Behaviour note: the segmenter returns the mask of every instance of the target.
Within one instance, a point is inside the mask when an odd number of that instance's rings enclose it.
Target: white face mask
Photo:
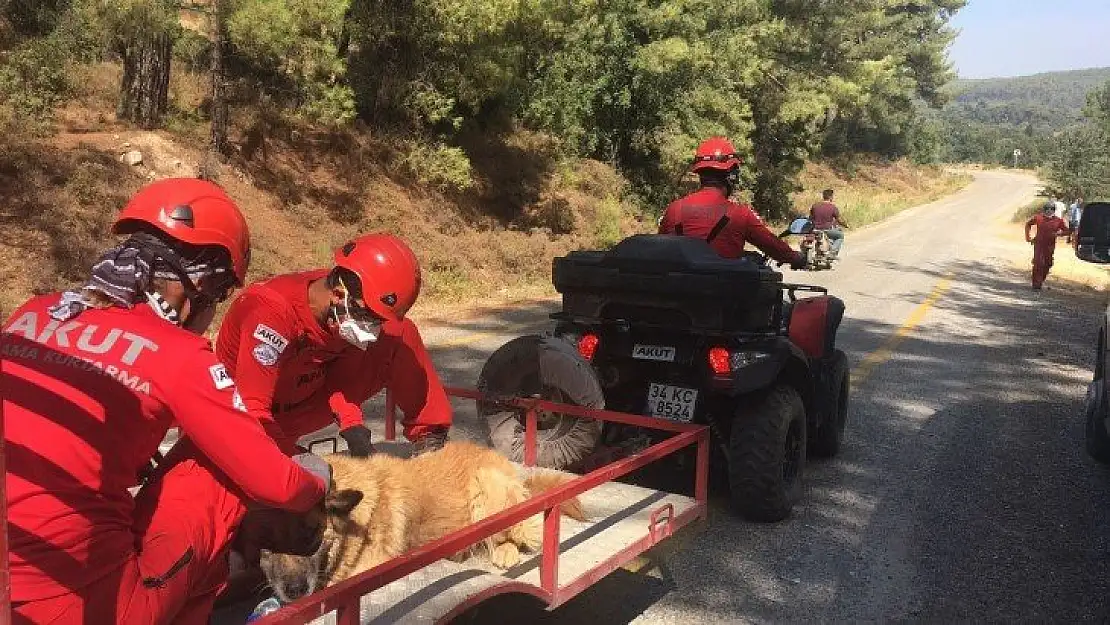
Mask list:
[[[339,319],[337,310],[333,308],[333,313],[338,324],[338,331],[340,336],[349,343],[365,351],[370,344],[377,341],[381,333],[382,325],[378,322],[354,319],[348,312],[344,319]],[[345,292],[344,299],[344,306],[346,310],[350,310],[349,296]]]

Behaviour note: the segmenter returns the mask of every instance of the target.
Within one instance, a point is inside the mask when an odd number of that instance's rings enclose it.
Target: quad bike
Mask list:
[[[826,232],[822,230],[815,229],[812,220],[805,218],[798,218],[791,223],[787,230],[778,236],[782,237],[796,235],[802,237],[799,246],[799,251],[804,255],[806,263],[806,269],[814,271],[825,269],[832,269],[833,261],[837,260],[837,256],[831,251],[831,242]]]
[[[478,389],[493,395],[537,396],[561,402],[644,415],[660,419],[709,425],[713,434],[710,477],[727,483],[736,510],[750,520],[772,522],[786,518],[800,498],[806,456],[831,456],[839,451],[848,409],[849,370],[846,355],[835,347],[835,336],[844,312],[843,303],[819,287],[785,283],[763,255],[750,253],[740,260],[721,259],[705,240],[675,235],[632,235],[607,252],[581,250],[553,260],[553,284],[562,295],[562,310],[552,315],[555,324],[551,333],[514,338],[491,355],[479,376]],[[548,413],[539,418],[537,465],[587,471],[596,454],[633,453],[654,441],[652,433],[635,427]],[[517,461],[521,458],[525,431],[519,411],[487,402],[478,406],[494,447]]]

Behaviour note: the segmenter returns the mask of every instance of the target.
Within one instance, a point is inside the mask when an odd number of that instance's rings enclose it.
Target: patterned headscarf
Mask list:
[[[128,308],[145,301],[152,303],[162,316],[175,323],[179,322],[177,311],[161,298],[153,287],[154,280],[161,279],[194,283],[205,276],[226,272],[228,268],[215,265],[212,253],[202,253],[198,258],[186,260],[155,236],[148,233],[136,233],[119,245],[103,254],[93,266],[90,277],[79,289],[65,291],[57,304],[50,309],[51,317],[63,321],[71,319],[93,305],[88,296],[92,292],[97,292],[119,307]]]

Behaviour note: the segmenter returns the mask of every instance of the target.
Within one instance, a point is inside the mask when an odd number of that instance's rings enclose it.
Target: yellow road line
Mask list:
[[[953,274],[948,273],[937,284],[929,295],[910,315],[897,331],[879,348],[865,357],[851,372],[851,383],[853,387],[860,385],[868,378],[874,368],[888,361],[893,355],[897,348],[924,319],[929,311],[950,287]]]

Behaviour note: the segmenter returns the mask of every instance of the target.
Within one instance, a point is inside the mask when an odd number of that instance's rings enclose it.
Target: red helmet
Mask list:
[[[111,229],[114,234],[132,233],[140,223],[148,225],[183,243],[198,246],[217,246],[226,250],[230,257],[233,271],[239,286],[244,284],[250,260],[250,237],[246,220],[236,205],[220,187],[211,182],[190,178],[177,178],[157,181],[139,190],[119,214]]]
[[[399,238],[385,234],[368,234],[348,242],[336,251],[334,257],[336,266],[350,270],[360,278],[364,305],[383,319],[394,321],[401,320],[417,299],[421,286],[421,272],[418,259],[407,244]]]
[[[743,163],[731,142],[725,138],[717,136],[704,141],[697,147],[691,170],[696,172],[708,169],[726,171],[739,167]]]

